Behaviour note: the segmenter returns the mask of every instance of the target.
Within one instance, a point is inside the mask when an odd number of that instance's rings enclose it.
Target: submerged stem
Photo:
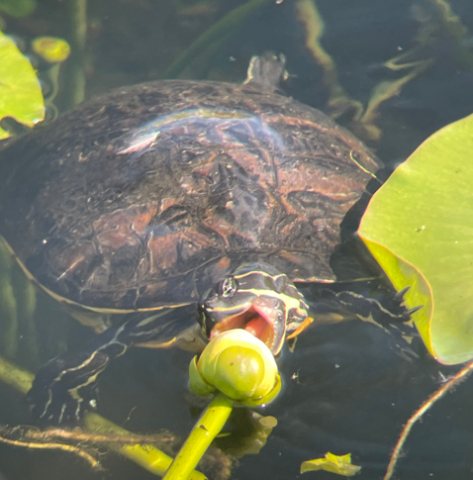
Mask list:
[[[452,377],[435,392],[433,393],[409,419],[403,429],[394,449],[385,475],[383,480],[390,480],[394,472],[395,467],[399,458],[400,458],[401,452],[407,438],[413,426],[422,416],[425,412],[446,394],[473,372],[473,362],[470,362],[459,372]]]

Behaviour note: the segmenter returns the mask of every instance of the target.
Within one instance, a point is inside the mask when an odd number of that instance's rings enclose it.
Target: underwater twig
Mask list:
[[[16,426],[12,428],[0,425],[0,435],[10,437],[14,435],[20,435],[23,440],[34,440],[40,442],[48,441],[51,439],[62,439],[87,442],[97,444],[105,443],[126,444],[133,444],[137,443],[144,444],[157,444],[165,442],[171,442],[174,437],[170,434],[166,433],[154,435],[124,434],[112,433],[100,434],[89,432],[84,432],[76,427],[73,431],[59,428],[49,428],[46,430],[41,430],[35,427],[24,425]]]
[[[421,405],[421,406],[409,419],[403,429],[394,449],[385,475],[383,480],[390,480],[394,472],[395,467],[401,455],[401,451],[410,432],[415,423],[421,418],[424,413],[447,393],[450,391],[462,381],[466,379],[469,374],[473,372],[473,361],[469,363],[460,371],[452,377],[445,383]]]
[[[59,443],[47,443],[27,442],[16,440],[8,439],[4,437],[0,436],[0,442],[10,445],[20,447],[31,449],[58,449],[63,450],[76,455],[80,457],[86,461],[94,469],[101,469],[99,462],[91,455],[86,452],[82,449],[71,445]]]
[[[228,13],[194,41],[191,45],[180,54],[164,72],[162,78],[175,78],[188,66],[190,62],[195,60],[196,56],[202,55],[202,52],[209,47],[213,48],[217,42],[220,48],[223,47],[224,43],[228,42],[233,35],[228,35],[229,30],[234,34],[250,16],[274,0],[251,0]]]

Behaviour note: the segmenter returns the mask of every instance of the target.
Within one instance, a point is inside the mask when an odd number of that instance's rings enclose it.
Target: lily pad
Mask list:
[[[325,458],[319,458],[306,461],[301,464],[301,473],[317,470],[324,470],[333,473],[345,476],[352,476],[358,473],[361,469],[361,467],[351,463],[351,453],[340,456],[338,456],[329,452],[325,454]]]
[[[456,364],[473,359],[473,163],[471,159],[473,148],[473,115],[445,127],[430,137],[399,167],[373,197],[361,222],[358,233],[371,252],[398,290],[411,286],[405,297],[408,307],[424,306],[413,314],[413,319],[428,349],[437,360],[445,364]]]
[[[19,122],[25,125],[32,127],[37,123],[44,119],[44,102],[40,85],[34,70],[27,58],[23,56],[12,40],[0,32],[0,57],[2,60],[0,63],[0,120],[5,117],[12,117]],[[0,128],[0,139],[8,138],[9,134],[7,131]]]

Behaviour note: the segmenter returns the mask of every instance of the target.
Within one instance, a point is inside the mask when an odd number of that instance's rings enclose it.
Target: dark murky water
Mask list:
[[[292,97],[324,111],[338,115],[338,120],[361,136],[388,166],[403,161],[427,136],[443,126],[473,111],[473,6],[470,0],[357,0],[316,0],[325,28],[322,44],[338,69],[338,82],[345,92],[345,101],[335,110],[330,92],[334,82],[323,83],[323,69],[305,45],[307,33],[297,14],[298,3],[294,0],[265,3],[236,28],[227,26],[172,73],[187,78],[243,81],[250,56],[268,50],[285,53],[290,76],[285,87]],[[286,388],[280,398],[262,413],[276,417],[279,421],[259,455],[242,457],[233,469],[231,479],[296,479],[303,460],[324,456],[327,451],[339,454],[352,453],[353,463],[363,466],[359,479],[382,479],[392,450],[405,420],[441,383],[442,377],[458,370],[437,365],[416,340],[411,348],[418,356],[413,359],[402,358],[392,336],[373,325],[354,321],[312,329],[301,337],[294,353],[284,352],[280,366]],[[96,0],[88,2],[87,37],[83,67],[86,80],[85,98],[121,86],[162,78],[173,61],[199,37],[233,10],[245,4],[239,0]],[[114,362],[102,380],[99,413],[132,431],[149,433],[165,429],[184,437],[192,428],[198,409],[187,395],[187,368],[191,356],[188,352],[135,350]],[[402,480],[453,479],[457,480],[473,478],[473,418],[470,412],[473,383],[470,379],[432,408],[414,428],[394,477]],[[63,453],[29,451],[0,444],[0,472],[9,480],[81,478],[146,479],[152,475],[112,453],[102,458],[106,472],[94,473],[78,459]],[[73,0],[38,0],[37,12],[23,19],[3,15],[6,32],[27,39],[50,34],[71,40]],[[41,297],[38,303],[39,358],[44,361],[57,353],[59,340],[73,348],[91,334],[58,311]],[[372,123],[381,130],[381,138],[374,139],[356,114],[355,99],[365,108],[375,87],[382,81],[397,81],[409,74],[413,74],[396,95],[381,104]],[[14,425],[32,423],[28,410],[21,396],[0,384],[0,424]],[[56,104],[61,111],[71,105],[70,65],[64,64]],[[20,340],[19,362],[33,369],[26,351],[26,340]],[[327,472],[304,473],[304,478],[335,479]],[[393,65],[412,64],[404,68],[389,68],[385,63],[403,54]],[[451,16],[440,14],[450,5]]]

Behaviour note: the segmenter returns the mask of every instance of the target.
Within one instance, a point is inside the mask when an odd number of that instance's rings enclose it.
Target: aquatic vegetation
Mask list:
[[[361,467],[351,463],[351,454],[339,456],[329,452],[325,454],[325,458],[319,458],[303,462],[301,466],[301,473],[317,470],[324,470],[333,473],[345,476],[352,476],[360,472]]]
[[[20,123],[32,127],[44,119],[44,103],[40,85],[34,70],[30,62],[23,55],[12,40],[0,32],[0,56],[2,60],[0,63],[0,119],[7,117],[12,117]],[[8,137],[10,133],[0,127],[0,140]]]
[[[95,413],[88,413],[85,418],[85,433],[78,428],[73,431],[58,429],[41,431],[36,427],[24,427],[21,432],[18,428],[9,429],[4,427],[0,427],[0,442],[18,447],[47,450],[56,449],[75,454],[87,462],[94,469],[101,469],[100,464],[95,457],[84,449],[84,444],[106,444],[113,450],[154,474],[162,476],[171,464],[172,458],[156,448],[152,443],[157,444],[160,436],[138,436]],[[24,395],[31,387],[34,375],[28,371],[0,357],[0,381],[8,385]],[[206,478],[202,473],[193,470],[188,478],[192,480],[202,480]],[[75,440],[78,446],[67,443]]]
[[[359,230],[359,235],[398,290],[410,287],[404,297],[409,307],[424,305],[412,317],[429,351],[440,363],[451,364],[461,363],[473,359],[473,307],[471,286],[473,282],[472,221],[473,204],[471,190],[471,180],[473,176],[473,166],[470,160],[473,147],[473,115],[441,129],[425,141],[404,163],[399,166],[388,180],[373,197],[363,217]]]
[[[400,94],[402,88],[408,83],[421,75],[435,64],[435,60],[427,51],[446,33],[453,43],[457,60],[468,68],[473,68],[473,52],[467,45],[468,32],[458,16],[454,13],[446,0],[426,0],[435,10],[436,15],[430,15],[418,4],[412,5],[412,15],[418,22],[418,32],[412,42],[412,47],[381,64],[385,68],[393,72],[406,71],[404,75],[398,78],[382,80],[372,89],[366,107],[361,102],[349,97],[339,79],[336,63],[332,57],[323,47],[322,40],[325,28],[325,22],[318,10],[316,0],[298,0],[296,4],[296,14],[306,31],[306,46],[322,70],[322,77],[329,94],[327,106],[335,119],[348,114],[351,118],[349,128],[361,138],[370,141],[378,141],[383,134],[378,124],[381,104]]]
[[[190,389],[200,395],[209,395],[218,389],[219,392],[202,414],[165,476],[164,480],[186,479],[193,470],[213,440],[224,426],[234,406],[247,406],[254,407],[271,403],[280,392],[281,382],[276,363],[272,353],[262,341],[243,329],[235,329],[223,333],[211,340],[198,359],[194,357],[189,367]]]
[[[270,403],[277,395],[281,387],[281,382],[277,370],[277,366],[273,355],[266,345],[255,336],[243,329],[239,329],[223,332],[211,341],[198,359],[195,356],[189,367],[190,385],[191,390],[200,395],[209,395],[217,389],[233,400],[244,406],[256,406],[262,403]]]

